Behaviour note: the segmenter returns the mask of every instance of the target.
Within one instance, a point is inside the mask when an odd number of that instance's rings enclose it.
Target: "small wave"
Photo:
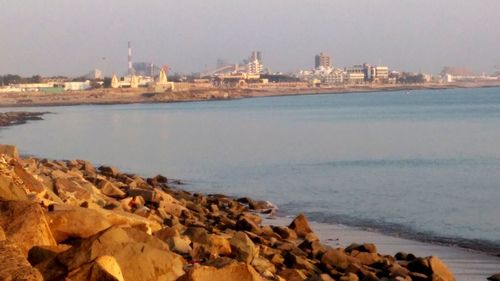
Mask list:
[[[304,212],[308,217],[312,221],[320,223],[343,225],[356,228],[367,231],[376,232],[395,237],[399,237],[411,240],[434,244],[448,246],[458,247],[494,255],[500,254],[500,242],[478,239],[471,239],[453,236],[444,236],[429,232],[420,231],[404,225],[370,220],[366,220],[343,216],[328,215],[318,212]],[[283,207],[280,215],[284,214],[288,216],[289,215]]]
[[[308,166],[320,166],[343,167],[385,167],[389,166],[404,167],[416,167],[439,166],[448,166],[471,165],[500,165],[500,159],[472,159],[468,158],[440,159],[422,159],[417,158],[415,159],[375,159],[353,160],[338,160],[326,162],[310,164],[304,164]]]

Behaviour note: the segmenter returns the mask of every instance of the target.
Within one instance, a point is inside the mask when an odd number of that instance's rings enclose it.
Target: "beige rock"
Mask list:
[[[259,255],[259,247],[255,245],[249,237],[245,233],[240,231],[233,235],[233,236],[230,240],[230,244],[233,252],[236,256],[238,260],[243,261],[247,263],[251,263],[253,259]]]
[[[16,146],[12,145],[0,145],[0,154],[4,154],[10,157],[17,158],[19,158],[19,154]]]
[[[349,258],[342,249],[331,249],[324,253],[321,259],[322,264],[326,264],[338,269],[344,270],[349,266],[350,262],[349,263]]]
[[[164,201],[160,201],[160,204],[159,209],[161,209],[168,214],[178,217],[182,215],[180,214],[184,211],[185,212],[190,212],[187,208],[177,203],[173,203]]]
[[[76,181],[65,178],[57,178],[55,181],[55,190],[57,195],[64,201],[69,200],[73,198],[79,201],[90,201],[92,195],[90,191],[84,188],[79,184]]]
[[[312,233],[313,232],[310,226],[309,225],[308,221],[304,214],[300,214],[290,223],[289,228],[295,231],[299,237],[305,237],[308,233]]]
[[[15,174],[21,179],[23,183],[25,188],[30,191],[36,193],[40,193],[44,192],[46,188],[45,187],[42,182],[36,179],[33,175],[29,173],[23,168],[21,166],[19,163],[15,162],[14,169]]]
[[[107,196],[118,198],[122,198],[126,196],[126,193],[120,189],[110,182],[105,180],[104,180],[102,181],[101,181],[98,187],[100,188],[101,193]]]
[[[231,250],[231,245],[228,239],[224,237],[217,235],[212,235],[214,234],[208,236],[210,237],[208,238],[210,247],[210,252],[216,256],[226,256],[231,255],[232,251]]]
[[[429,262],[432,272],[432,276],[433,280],[452,281],[456,280],[455,279],[453,275],[444,263],[438,257],[432,256],[429,258]]]
[[[343,281],[359,281],[359,277],[355,274],[351,273],[347,273],[347,274],[339,278],[341,279],[338,280]]]
[[[24,255],[27,256],[29,250],[34,246],[53,246],[57,245],[55,240],[51,232],[43,211],[41,207],[36,203],[25,201],[0,201],[0,225],[4,230],[7,238],[17,244]]]
[[[87,238],[112,226],[111,222],[108,221],[102,213],[97,210],[70,206],[61,206],[57,205],[54,211],[46,213],[50,229],[56,241],[61,242],[69,238]]]
[[[165,227],[160,230],[153,233],[153,235],[163,241],[165,241],[169,238],[174,237],[179,237],[180,235],[178,229],[171,227]]]
[[[352,256],[361,264],[369,266],[380,261],[382,259],[381,258],[378,254],[374,253],[362,252],[356,252],[358,253],[353,253]]]
[[[166,240],[171,250],[177,253],[182,254],[188,254],[192,250],[189,242],[185,240],[178,236],[173,236],[175,237],[171,237]]]
[[[301,271],[297,269],[284,269],[278,273],[278,275],[288,281],[302,281],[306,280],[307,276]]]
[[[60,254],[56,258],[57,262],[64,266],[71,275],[79,268],[87,269],[84,266],[103,256],[113,256],[122,272],[124,280],[150,281],[161,280],[168,281],[175,280],[184,274],[183,267],[185,263],[184,259],[180,256],[174,253],[170,252],[167,245],[157,238],[140,231],[130,228],[111,227],[111,228],[97,234],[89,238],[74,246],[70,249]],[[41,267],[37,266],[41,271],[46,279],[57,280],[54,278],[64,279],[64,276],[49,276],[51,265],[47,264]],[[113,271],[110,267],[113,263],[108,260],[105,267],[101,262],[99,270],[104,269],[107,273],[117,272],[117,268],[113,266]]]
[[[0,200],[27,200],[27,196],[26,192],[19,182],[15,182],[12,177],[8,175],[0,174]]]
[[[184,232],[183,234],[189,237],[191,241],[203,244],[208,244],[209,242],[209,237],[208,232],[205,228],[199,227],[188,227]]]
[[[0,241],[0,280],[10,280],[14,281],[18,280],[29,281],[42,281],[44,280],[41,274],[29,264],[21,250],[13,243],[9,241],[5,240],[6,241]]]
[[[158,223],[136,215],[117,210],[91,209],[62,205],[58,205],[53,212],[47,213],[50,228],[56,240],[60,242],[72,237],[77,238],[86,238],[112,226],[128,226],[140,229],[146,232],[151,233],[162,228]]]
[[[92,272],[90,277],[90,281],[123,281],[125,280],[122,273],[121,269],[116,259],[112,256],[101,256],[95,260],[95,264],[93,267]]]
[[[257,271],[263,275],[267,277],[273,276],[276,272],[276,268],[275,265],[268,260],[262,257],[257,257],[253,259],[252,264]]]
[[[7,238],[4,231],[2,227],[0,225],[0,241],[3,241],[7,239]]]
[[[264,281],[264,279],[257,273],[253,267],[247,264],[243,263],[232,263],[219,269],[214,267],[205,266],[201,266],[195,267],[189,271],[186,275],[179,279],[179,281],[211,281],[215,280],[220,281]]]

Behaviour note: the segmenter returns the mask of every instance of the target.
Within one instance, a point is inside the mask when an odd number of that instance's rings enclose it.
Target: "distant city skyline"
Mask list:
[[[171,1],[150,0],[145,3],[128,0],[111,0],[107,1],[22,0],[18,1],[2,1],[0,12],[0,74],[41,75],[83,75],[96,68],[108,75],[112,73],[123,74],[127,71],[127,42],[132,41],[133,62],[153,62],[159,65],[169,64],[172,72],[191,73],[216,67],[217,59],[221,58],[233,63],[242,62],[252,50],[261,50],[265,57],[265,66],[274,71],[287,72],[313,68],[315,56],[321,52],[330,55],[335,67],[364,63],[389,65],[391,69],[433,73],[439,73],[444,66],[461,66],[470,68],[477,73],[494,71],[495,65],[500,65],[500,38],[498,34],[500,1],[490,0],[477,1],[457,0],[410,0],[406,1],[386,0],[335,1],[327,0],[304,1],[296,0],[256,0],[251,2],[222,0],[203,1],[199,0]]]

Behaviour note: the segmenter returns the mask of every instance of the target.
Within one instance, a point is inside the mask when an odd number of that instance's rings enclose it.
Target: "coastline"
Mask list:
[[[490,82],[488,83],[465,83],[443,84],[427,84],[407,85],[403,84],[387,85],[368,85],[333,87],[289,88],[274,88],[270,86],[259,88],[206,88],[158,93],[153,93],[145,89],[98,89],[86,91],[74,91],[57,94],[51,94],[36,92],[6,93],[0,93],[0,107],[30,107],[55,106],[100,105],[116,105],[121,104],[186,102],[216,100],[230,100],[246,98],[266,97],[300,95],[331,94],[345,94],[379,92],[402,91],[435,90],[441,90],[463,88],[479,88],[500,87],[500,82]]]
[[[306,221],[307,225],[326,247],[333,249],[347,249],[353,245],[376,245],[377,255],[394,257],[401,253],[406,253],[421,257],[439,257],[450,271],[456,281],[468,281],[483,280],[497,273],[500,263],[500,258],[481,252],[453,246],[441,245],[396,237],[377,232],[359,229],[355,227]],[[174,198],[179,205],[177,207],[193,212],[199,208],[182,202],[188,202],[197,198],[219,198],[226,202],[237,202],[250,209],[248,214],[243,208],[238,212],[240,219],[233,224],[234,230],[245,231],[256,244],[261,238],[257,238],[264,233],[256,228],[272,229],[290,241],[296,239],[288,230],[298,218],[274,216],[274,206],[264,201],[255,201],[249,198],[236,198],[218,194],[209,194],[203,195],[182,190],[182,181],[167,179],[160,175],[153,178],[141,178],[128,172],[122,174],[129,176],[137,182],[151,183],[157,181],[165,181],[162,190]],[[33,161],[56,171],[62,167],[83,164],[79,169],[92,171],[94,170],[89,162],[78,160],[50,160],[29,156],[21,156],[21,161],[28,171],[33,171]],[[55,210],[62,212],[66,210],[74,212],[83,204],[80,199],[72,203],[55,203]],[[95,170],[99,174],[110,176],[113,172],[117,178],[121,177],[122,173],[110,166],[102,166]],[[149,224],[148,228],[158,229],[157,222],[138,218],[147,216],[130,214],[128,219],[134,220],[139,219],[143,223]],[[51,199],[44,195],[40,203],[50,211]],[[100,207],[95,205],[83,207],[93,210]],[[58,196],[63,198],[69,195],[57,191]],[[6,159],[5,150],[1,151],[0,158]],[[37,268],[45,274],[48,268]],[[72,168],[67,172],[74,173],[78,170]],[[7,153],[16,154],[15,149]],[[304,241],[307,241],[307,236],[303,236]],[[242,218],[245,218],[245,223],[241,222]],[[149,204],[141,203],[150,208]],[[5,169],[0,174],[5,175]],[[67,191],[73,192],[71,188]],[[103,186],[98,188],[103,190]],[[56,195],[51,193],[51,197]],[[6,162],[12,163],[12,160]]]
[[[468,251],[460,248],[441,246],[430,243],[423,243],[411,240],[401,239],[386,235],[374,232],[359,230],[352,228],[343,228],[342,226],[309,222],[312,228],[326,245],[345,248],[352,243],[360,242],[375,243],[382,254],[394,255],[399,251],[405,251],[413,253],[419,256],[424,256],[437,255],[446,263],[455,275],[456,280],[482,280],[491,274],[495,273],[494,269],[498,267],[500,259],[495,257],[472,251]],[[279,218],[271,220],[271,224],[285,226],[289,224],[286,218]],[[481,272],[476,267],[480,261]]]

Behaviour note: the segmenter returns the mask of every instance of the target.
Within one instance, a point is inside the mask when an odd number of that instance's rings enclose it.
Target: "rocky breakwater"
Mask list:
[[[42,115],[46,114],[46,112],[3,112],[5,113],[0,113],[0,127],[10,126],[23,124],[27,122],[27,121],[38,120],[42,120]]]
[[[143,178],[137,175],[119,172],[116,168],[105,166],[96,168],[89,162],[80,160],[60,161],[18,157],[16,148],[2,146],[0,157],[0,280],[151,280],[181,280],[185,281],[232,280],[242,281],[249,280],[310,280],[368,281],[389,280],[433,280],[452,281],[454,277],[438,257],[418,258],[410,254],[391,256],[379,254],[374,244],[354,244],[346,248],[333,248],[322,244],[309,225],[305,215],[298,215],[289,226],[262,225],[259,212],[268,212],[271,207],[266,203],[244,198],[237,199],[218,194],[207,195],[187,192],[171,186],[170,180],[160,175],[152,178]]]

